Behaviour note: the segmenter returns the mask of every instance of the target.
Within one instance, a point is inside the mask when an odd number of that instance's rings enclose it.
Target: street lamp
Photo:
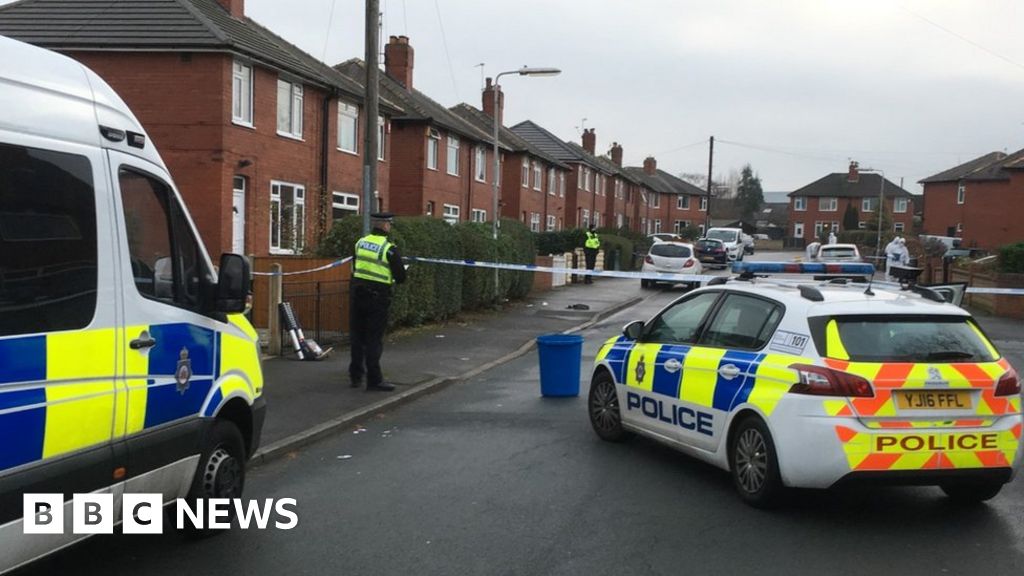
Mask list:
[[[877,209],[878,220],[877,227],[876,254],[876,259],[881,256],[881,242],[884,205],[884,200],[885,174],[883,170],[871,168],[859,168],[859,172],[879,173],[881,180],[879,195],[879,205]]]
[[[498,262],[498,247],[497,242],[499,231],[499,183],[498,176],[500,171],[499,152],[499,135],[500,119],[498,113],[498,96],[500,88],[498,80],[503,76],[515,74],[522,76],[555,76],[561,73],[561,69],[546,67],[524,67],[520,69],[502,72],[495,76],[493,88],[493,115],[492,119],[493,129],[492,133],[493,143],[493,172],[492,179],[493,201],[492,228],[492,236],[495,243],[495,262]],[[494,268],[494,284],[495,304],[499,302],[499,270]]]

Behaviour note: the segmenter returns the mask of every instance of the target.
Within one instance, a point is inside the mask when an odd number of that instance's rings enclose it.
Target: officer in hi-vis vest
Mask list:
[[[587,270],[592,271],[595,269],[598,252],[600,248],[600,240],[595,230],[595,225],[591,223],[587,231],[585,232],[586,236],[584,247],[585,263]],[[586,275],[584,282],[591,285],[593,279],[591,275]]]
[[[349,369],[350,383],[353,388],[361,387],[365,374],[367,391],[394,391],[394,384],[384,383],[380,362],[392,293],[392,284],[405,282],[406,274],[398,248],[387,239],[393,217],[391,213],[371,213],[372,232],[355,243],[350,305],[351,359]]]

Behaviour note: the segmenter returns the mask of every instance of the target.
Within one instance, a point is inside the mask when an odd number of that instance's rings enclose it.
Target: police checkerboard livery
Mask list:
[[[592,427],[601,438],[618,442],[633,432],[648,436],[731,472],[736,489],[745,501],[762,507],[777,502],[785,487],[827,488],[842,482],[873,481],[938,485],[952,498],[976,502],[994,497],[1020,467],[1022,422],[1019,377],[966,311],[945,301],[938,291],[885,289],[840,281],[798,283],[747,276],[718,282],[682,296],[648,321],[628,324],[623,334],[605,341],[596,358],[588,404]],[[766,264],[763,271],[779,269],[779,264]]]

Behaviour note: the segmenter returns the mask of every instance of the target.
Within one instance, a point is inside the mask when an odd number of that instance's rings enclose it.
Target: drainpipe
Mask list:
[[[329,107],[331,100],[337,96],[337,89],[329,89],[322,100],[321,145],[320,186],[320,206],[318,222],[318,243],[322,242],[327,233],[328,209],[332,206],[330,193],[328,189],[329,183],[329,159],[330,147],[329,138],[330,134],[329,127]]]

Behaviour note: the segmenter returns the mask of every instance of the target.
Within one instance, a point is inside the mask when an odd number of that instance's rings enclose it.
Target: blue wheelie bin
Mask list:
[[[583,337],[578,335],[564,334],[549,334],[538,336],[537,343],[540,365],[541,396],[564,397],[579,396]]]

